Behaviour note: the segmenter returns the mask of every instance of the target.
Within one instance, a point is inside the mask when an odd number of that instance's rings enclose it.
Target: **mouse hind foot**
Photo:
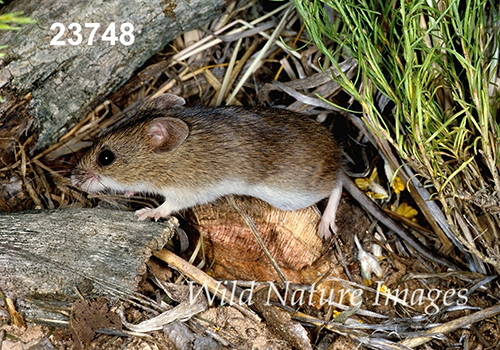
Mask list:
[[[327,206],[322,216],[321,221],[318,228],[318,234],[320,238],[327,239],[331,238],[331,233],[330,229],[335,233],[337,232],[336,219],[336,215],[339,204],[341,198],[342,190],[342,182],[338,181],[336,185],[332,191],[329,198]]]

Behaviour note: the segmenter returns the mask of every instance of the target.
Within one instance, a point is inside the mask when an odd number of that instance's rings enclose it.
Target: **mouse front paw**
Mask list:
[[[170,216],[170,211],[165,211],[163,207],[161,206],[158,207],[153,209],[154,208],[144,208],[136,211],[135,213],[139,220],[143,221],[148,218],[152,218],[156,221],[163,217],[167,217]]]

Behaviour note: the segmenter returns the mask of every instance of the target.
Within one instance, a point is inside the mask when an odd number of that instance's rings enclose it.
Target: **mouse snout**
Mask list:
[[[87,192],[98,192],[103,190],[106,188],[102,184],[100,175],[96,173],[90,169],[85,169],[77,166],[73,171],[71,177],[71,181],[72,185],[78,188]]]

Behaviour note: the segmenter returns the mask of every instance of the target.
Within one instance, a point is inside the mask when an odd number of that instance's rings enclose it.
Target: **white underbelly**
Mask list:
[[[181,207],[185,208],[200,204],[212,202],[223,196],[232,194],[239,195],[246,195],[258,198],[266,202],[279,209],[286,210],[295,210],[304,208],[310,206],[327,197],[330,193],[322,194],[317,194],[310,192],[306,192],[303,190],[285,190],[263,185],[250,185],[242,181],[230,180],[225,180],[213,186],[208,186],[202,189],[196,190],[176,188],[165,189],[159,192],[165,196],[165,200],[169,202],[177,202]]]

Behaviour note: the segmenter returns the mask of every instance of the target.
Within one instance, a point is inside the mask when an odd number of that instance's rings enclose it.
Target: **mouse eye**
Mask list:
[[[113,152],[109,150],[103,150],[99,155],[97,161],[99,165],[104,166],[108,166],[113,163],[114,159],[115,161],[115,156]]]

